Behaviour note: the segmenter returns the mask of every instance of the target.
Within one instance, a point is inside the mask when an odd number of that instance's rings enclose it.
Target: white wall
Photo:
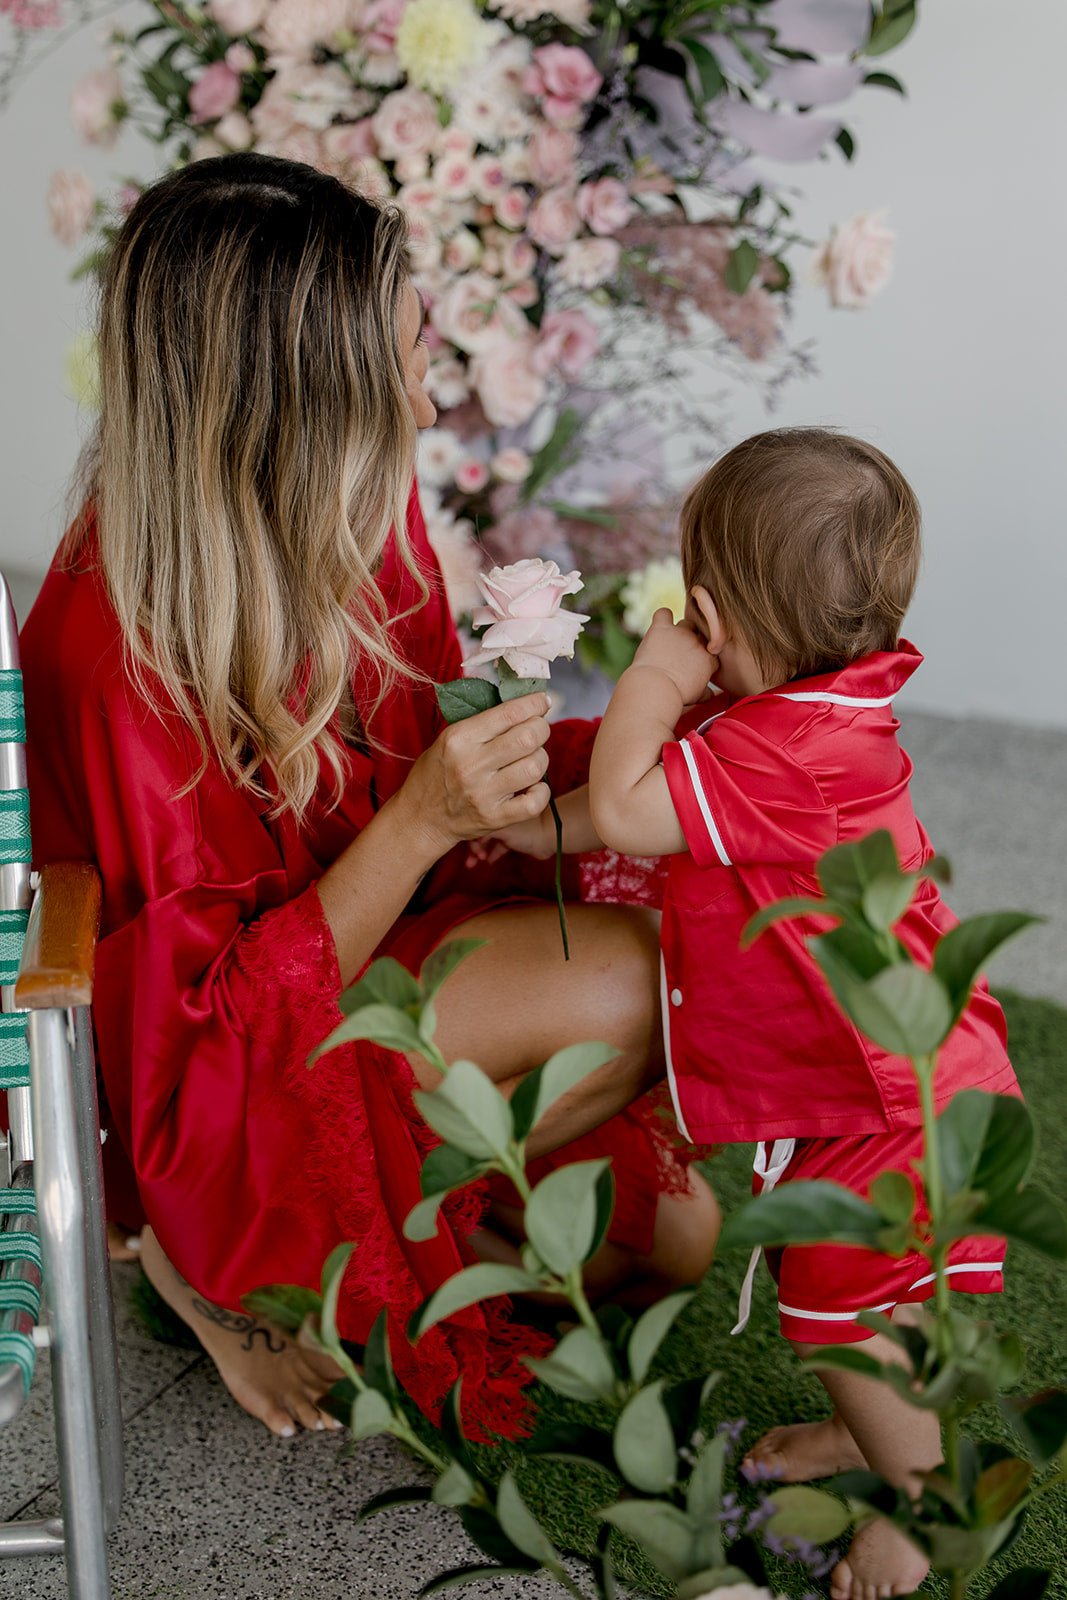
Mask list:
[[[906,104],[883,90],[867,90],[849,111],[860,149],[853,168],[838,160],[797,172],[806,194],[800,221],[816,237],[851,212],[887,206],[899,237],[897,274],[882,298],[866,313],[830,312],[820,291],[803,288],[794,325],[796,337],[816,339],[821,376],[789,388],[775,422],[835,422],[869,438],[893,455],[914,483],[925,507],[927,566],[908,629],[928,659],[908,695],[911,706],[946,712],[986,714],[1067,727],[1067,698],[1059,690],[1067,566],[1061,467],[1067,423],[1061,375],[1067,371],[1067,299],[1061,282],[1067,235],[1061,183],[1067,151],[1061,65],[1067,53],[1067,7],[1049,0],[924,0],[922,23],[910,43],[886,62],[910,87]],[[60,49],[24,86],[0,123],[2,279],[0,289],[0,563],[43,568],[60,533],[63,490],[79,442],[76,409],[63,393],[63,358],[70,336],[87,322],[86,290],[66,282],[71,257],[47,234],[43,192],[55,166],[81,164],[102,181],[115,169],[151,172],[152,154],[130,134],[109,154],[82,151],[66,119],[66,98],[76,76],[101,59],[90,29]],[[769,424],[752,394],[741,389],[733,412],[736,438]]]

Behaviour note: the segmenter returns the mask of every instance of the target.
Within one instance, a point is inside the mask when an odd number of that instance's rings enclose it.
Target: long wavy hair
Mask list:
[[[98,429],[82,463],[78,487],[95,511],[102,568],[125,638],[132,675],[148,699],[172,701],[196,736],[204,760],[190,787],[216,756],[236,784],[301,818],[321,779],[324,756],[339,797],[346,768],[338,711],[348,697],[356,661],[370,702],[358,708],[366,729],[389,683],[410,670],[389,640],[389,617],[373,576],[392,528],[402,557],[426,594],[405,539],[406,507],[414,470],[416,436],[398,340],[398,308],[408,273],[405,224],[398,210],[376,205],[308,166],[249,152],[197,162],[147,188],[126,218],[109,258],[103,283],[99,338],[102,405]],[[68,534],[67,556],[77,555],[91,524],[83,515]]]

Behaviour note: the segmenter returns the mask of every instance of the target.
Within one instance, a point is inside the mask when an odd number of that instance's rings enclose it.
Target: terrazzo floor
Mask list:
[[[450,1513],[420,1506],[355,1526],[353,1512],[364,1499],[414,1476],[406,1458],[386,1440],[363,1444],[355,1457],[343,1457],[343,1440],[323,1434],[276,1441],[232,1404],[206,1359],[152,1342],[126,1310],[132,1267],[115,1268],[126,1426],[127,1490],[123,1516],[111,1542],[114,1600],[405,1600],[441,1569],[477,1559]],[[960,913],[1013,906],[1042,912],[1049,920],[1005,950],[991,973],[996,983],[1067,1001],[1067,735],[975,720],[957,721],[913,713],[905,716],[904,741],[916,760],[916,805],[938,847],[952,859],[957,880],[949,898]],[[46,1361],[23,1417],[0,1433],[0,1518],[49,1515],[58,1509]],[[0,1600],[61,1600],[67,1593],[61,1560],[0,1561]],[[508,1579],[470,1588],[472,1600],[516,1590]],[[561,1591],[547,1582],[522,1585],[522,1600],[542,1600]]]

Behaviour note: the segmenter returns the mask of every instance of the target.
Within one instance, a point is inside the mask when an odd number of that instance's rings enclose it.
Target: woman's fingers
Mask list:
[[[486,743],[530,720],[543,721],[550,705],[549,697],[544,692],[537,692],[503,702],[466,720],[461,726],[475,734],[481,742]]]
[[[549,763],[547,751],[539,749],[529,756],[524,756],[498,769],[495,775],[494,786],[501,796],[509,796],[528,788],[542,779],[547,771]]]
[[[539,782],[503,800],[500,805],[500,821],[498,825],[502,827],[539,816],[548,806],[551,796],[550,787],[545,783]]]

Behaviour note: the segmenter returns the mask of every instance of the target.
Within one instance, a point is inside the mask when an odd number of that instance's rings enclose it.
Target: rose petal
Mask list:
[[[871,13],[868,0],[773,0],[760,12],[760,21],[778,30],[776,42],[783,47],[819,54],[844,55],[861,49],[870,36]]]
[[[717,127],[757,153],[778,160],[799,162],[813,159],[840,130],[840,122],[812,116],[766,110],[738,101],[717,105],[714,112]]]

